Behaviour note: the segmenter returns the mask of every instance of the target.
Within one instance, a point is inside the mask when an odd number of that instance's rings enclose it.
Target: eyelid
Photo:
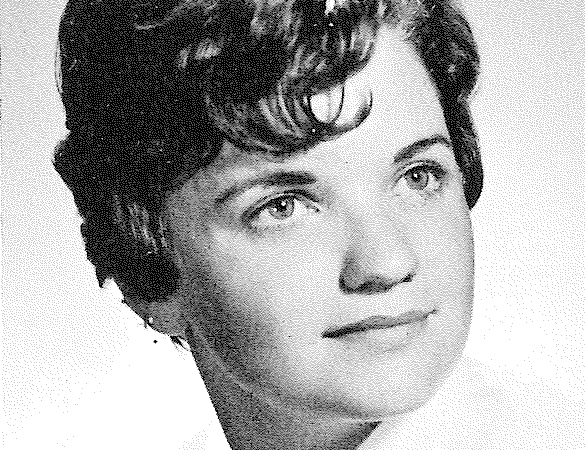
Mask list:
[[[393,176],[393,182],[394,184],[400,180],[403,176],[411,170],[417,168],[422,167],[431,169],[432,172],[437,174],[442,177],[448,174],[449,169],[446,164],[437,160],[437,159],[424,158],[420,159],[406,161],[398,166]]]
[[[402,170],[402,176],[411,170],[420,167],[429,168],[433,171],[441,175],[445,175],[447,173],[448,169],[444,167],[444,165],[435,160],[425,159],[421,160],[414,161],[407,165]]]

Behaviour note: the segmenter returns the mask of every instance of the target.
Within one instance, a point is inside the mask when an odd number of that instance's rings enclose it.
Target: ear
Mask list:
[[[185,338],[185,331],[188,325],[184,315],[185,311],[183,299],[178,295],[171,295],[161,301],[147,301],[135,295],[124,295],[124,302],[138,315],[144,320],[145,324],[159,332],[171,336],[176,336]]]

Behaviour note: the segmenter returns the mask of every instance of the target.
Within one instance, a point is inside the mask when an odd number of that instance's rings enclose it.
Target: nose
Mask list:
[[[377,218],[370,216],[362,219],[357,226],[353,226],[343,263],[339,279],[339,285],[342,292],[349,294],[373,294],[386,292],[401,283],[410,282],[413,278],[418,268],[418,260],[414,251],[400,225],[394,221]]]

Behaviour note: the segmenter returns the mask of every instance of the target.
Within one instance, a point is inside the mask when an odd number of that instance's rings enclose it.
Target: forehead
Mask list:
[[[309,150],[301,151],[285,156],[271,155],[264,151],[254,151],[239,148],[227,142],[222,147],[217,157],[204,169],[205,173],[213,178],[229,171],[232,176],[245,175],[256,172],[262,166],[291,162],[299,159],[309,151],[314,158],[330,164],[343,157],[339,152],[333,151],[341,145],[368,147],[380,145],[380,139],[397,149],[408,145],[414,141],[438,133],[448,135],[436,89],[412,44],[406,40],[403,32],[394,28],[382,28],[380,32],[370,60],[363,69],[348,79],[344,85],[345,93],[341,118],[351,119],[370,92],[372,96],[372,108],[366,120],[355,129],[344,134],[332,141],[323,142]],[[313,108],[328,107],[326,101],[319,101],[319,97],[327,97],[326,92],[315,96],[311,103]]]

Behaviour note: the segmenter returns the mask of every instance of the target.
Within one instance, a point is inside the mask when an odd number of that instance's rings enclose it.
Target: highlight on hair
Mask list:
[[[338,122],[343,104],[344,82],[367,64],[381,26],[399,27],[418,53],[438,91],[457,161],[462,172],[467,203],[472,208],[480,195],[483,177],[479,151],[467,102],[478,75],[479,59],[471,31],[459,10],[446,0],[337,0],[333,9],[323,0],[165,0],[154,2],[132,0],[69,0],[59,28],[58,78],[70,133],[56,148],[54,166],[71,190],[83,221],[81,228],[89,260],[94,264],[100,285],[110,277],[146,300],[161,300],[175,289],[179,274],[168,256],[164,227],[159,214],[166,195],[174,187],[213,160],[226,140],[245,150],[282,155],[304,150],[358,126],[368,115],[373,99],[367,96],[351,121]],[[311,101],[323,92],[338,92],[329,97],[337,111],[323,120],[315,116]]]

